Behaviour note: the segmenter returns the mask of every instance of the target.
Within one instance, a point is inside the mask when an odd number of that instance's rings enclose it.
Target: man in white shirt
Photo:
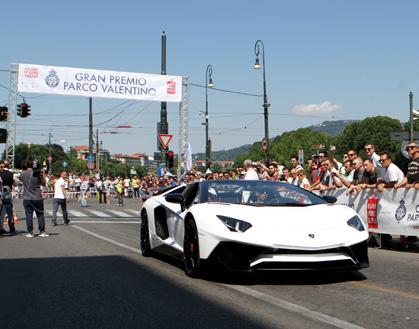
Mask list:
[[[384,170],[384,176],[378,180],[377,188],[381,191],[384,191],[384,188],[393,188],[397,184],[403,181],[404,177],[403,173],[398,166],[392,163],[391,156],[389,152],[384,151],[380,153],[380,161],[383,166]]]
[[[253,167],[253,161],[250,159],[246,159],[243,164],[244,169],[246,172],[244,179],[245,180],[259,180],[259,177],[256,171]]]
[[[62,210],[64,222],[67,226],[68,225],[70,221],[69,222],[66,206],[66,195],[67,193],[65,189],[65,179],[67,176],[67,174],[64,170],[61,174],[59,179],[57,179],[54,185],[54,197],[53,204],[52,221],[52,225],[55,226],[57,225],[57,212],[60,205]]]

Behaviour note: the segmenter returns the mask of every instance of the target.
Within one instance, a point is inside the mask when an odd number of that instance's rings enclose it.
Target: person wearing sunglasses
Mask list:
[[[305,169],[301,168],[303,169],[298,170],[297,174],[298,176],[298,186],[302,188],[307,189],[311,186],[310,185],[309,181],[306,176],[306,172]]]
[[[371,160],[373,164],[377,169],[379,176],[380,178],[382,175],[384,170],[382,165],[380,161],[380,157],[375,151],[375,146],[372,144],[365,144],[364,149],[365,152],[367,156],[367,158]]]
[[[384,174],[383,178],[380,178],[377,183],[377,187],[379,191],[383,192],[385,188],[393,188],[396,184],[400,184],[404,180],[405,176],[398,166],[392,163],[391,155],[388,151],[384,151],[380,153],[380,161],[383,166],[384,170]]]
[[[406,151],[408,152],[410,160],[411,160],[408,165],[407,174],[405,178],[399,183],[395,184],[394,188],[402,187],[419,189],[419,148],[414,141],[407,144]]]

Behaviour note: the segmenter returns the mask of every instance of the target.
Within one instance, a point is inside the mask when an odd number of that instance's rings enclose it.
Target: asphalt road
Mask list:
[[[276,272],[253,275],[213,274],[204,279],[191,279],[185,276],[180,260],[161,255],[157,258],[143,258],[138,251],[138,234],[139,228],[137,212],[140,205],[136,200],[128,200],[125,206],[101,205],[92,200],[86,209],[75,203],[69,203],[71,225],[52,227],[49,212],[52,201],[46,200],[48,238],[37,237],[30,239],[25,237],[25,221],[19,221],[17,236],[0,236],[0,277],[2,281],[0,292],[0,328],[230,328],[419,328],[419,255],[417,251],[402,251],[386,249],[370,249],[370,268],[355,273],[339,274],[297,272],[292,273]],[[17,201],[17,214],[23,216],[21,201]]]

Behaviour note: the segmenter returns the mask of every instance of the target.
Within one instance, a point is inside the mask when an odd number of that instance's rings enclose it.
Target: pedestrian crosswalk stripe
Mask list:
[[[117,215],[117,216],[124,217],[132,217],[132,215],[126,213],[121,211],[116,210],[112,210],[111,209],[107,210],[107,211]]]
[[[88,217],[88,215],[79,211],[75,210],[68,210],[68,212],[72,215],[76,217]]]
[[[95,210],[89,210],[91,209],[87,210],[85,210],[97,216],[102,217],[111,217],[111,215],[109,215],[103,212]]]
[[[126,209],[126,211],[134,214],[138,216],[139,216],[139,210],[130,209]]]
[[[51,217],[52,217],[53,211],[51,210],[47,210],[47,214],[48,212]],[[57,217],[63,216],[62,213],[57,211]]]

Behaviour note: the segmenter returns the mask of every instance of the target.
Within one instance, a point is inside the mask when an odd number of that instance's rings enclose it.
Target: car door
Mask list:
[[[184,219],[185,215],[190,207],[195,203],[199,203],[199,199],[200,183],[195,183],[188,185],[185,189],[182,194],[183,194],[186,206],[186,209],[182,212],[178,214],[173,213],[168,216],[169,231],[173,239],[174,243],[174,247],[179,250],[183,250],[184,228]]]

